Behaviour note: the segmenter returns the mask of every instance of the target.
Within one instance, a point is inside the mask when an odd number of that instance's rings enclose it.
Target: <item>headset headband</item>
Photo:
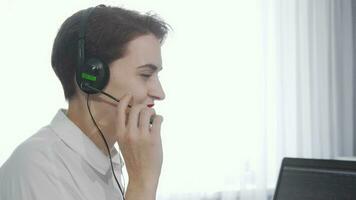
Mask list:
[[[87,23],[90,15],[93,11],[96,8],[94,7],[90,7],[92,8],[88,8],[82,15],[80,22],[80,26],[78,44],[78,66],[79,68],[83,66],[85,59],[85,36]]]

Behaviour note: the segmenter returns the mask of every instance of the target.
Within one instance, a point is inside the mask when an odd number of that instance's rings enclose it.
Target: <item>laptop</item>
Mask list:
[[[274,195],[273,200],[356,200],[356,161],[327,160],[317,159],[286,158],[284,157],[281,167],[276,188]]]

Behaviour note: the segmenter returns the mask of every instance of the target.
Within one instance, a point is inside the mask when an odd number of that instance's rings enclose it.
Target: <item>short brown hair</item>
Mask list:
[[[103,6],[95,8],[87,21],[85,39],[85,54],[86,58],[92,56],[98,57],[108,65],[112,62],[122,57],[125,51],[127,43],[139,36],[147,34],[153,34],[162,42],[167,34],[169,25],[155,15],[149,13],[143,14],[136,11],[129,10],[118,7]],[[77,12],[65,20],[61,26],[54,41],[51,60],[52,68],[61,82],[66,100],[70,100],[75,94],[75,71],[77,66],[78,54],[78,43],[81,15],[87,10],[82,10]]]

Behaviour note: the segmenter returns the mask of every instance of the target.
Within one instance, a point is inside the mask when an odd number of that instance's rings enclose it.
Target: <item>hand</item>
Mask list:
[[[156,191],[163,161],[163,155],[161,137],[160,133],[163,117],[155,114],[155,110],[143,104],[133,105],[129,111],[128,104],[132,97],[131,95],[125,95],[120,101],[117,107],[117,116],[116,131],[117,141],[125,161],[125,163],[129,178],[129,185],[135,185],[135,187],[141,187]],[[155,117],[151,126],[149,122],[152,115],[155,115]]]

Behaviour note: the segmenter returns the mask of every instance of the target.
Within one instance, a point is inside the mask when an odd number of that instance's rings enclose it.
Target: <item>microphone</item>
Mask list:
[[[89,85],[89,84],[84,82],[84,83],[83,85],[83,81],[80,86],[81,86],[82,89],[83,87],[83,86],[93,90],[102,94],[103,94],[113,100],[117,102],[121,101],[120,100],[105,92]],[[151,116],[150,121],[151,126],[153,123],[154,117],[156,115]],[[130,108],[133,106],[129,105],[127,106]]]

